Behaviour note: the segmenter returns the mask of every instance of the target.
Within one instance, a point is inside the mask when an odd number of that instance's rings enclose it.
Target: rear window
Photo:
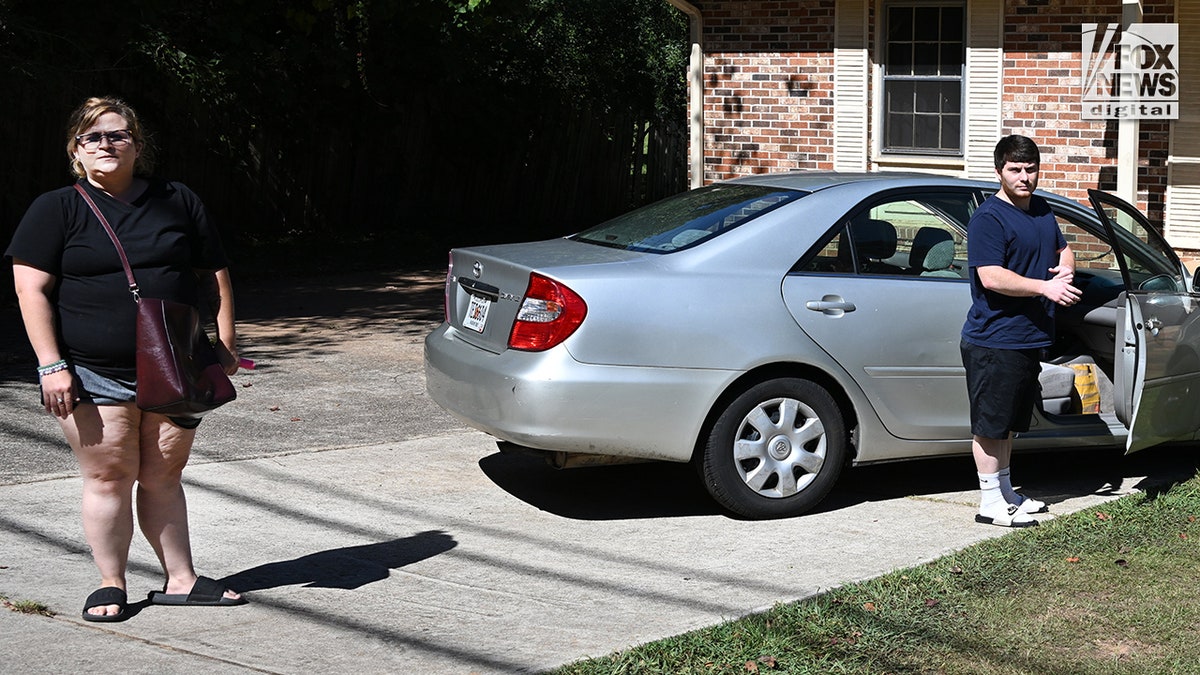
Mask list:
[[[575,235],[570,239],[604,246],[644,252],[667,253],[697,245],[807,194],[806,192],[763,186],[735,184],[718,184],[679,194],[630,212]]]

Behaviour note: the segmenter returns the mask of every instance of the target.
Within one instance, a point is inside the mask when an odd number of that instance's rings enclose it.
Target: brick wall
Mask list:
[[[1019,133],[1035,138],[1041,147],[1043,160],[1041,186],[1086,202],[1086,189],[1093,188],[1116,191],[1117,122],[1081,119],[1081,22],[1120,23],[1122,6],[1118,1],[1084,3],[1061,0],[1025,0],[1006,3],[1003,117],[1004,132]],[[1162,222],[1167,176],[1167,159],[1169,148],[1169,123],[1144,121],[1139,126],[1138,205],[1154,223]],[[1143,0],[1144,22],[1173,22],[1174,0]]]
[[[751,0],[737,0],[730,2],[695,3],[705,15],[704,45],[707,56],[705,63],[705,183],[746,174],[797,169],[832,169],[833,101],[833,0],[816,2]]]
[[[834,1],[730,0],[694,0],[704,17],[705,85],[705,183],[745,174],[796,169],[832,169]],[[1083,120],[1081,116],[1081,22],[1120,22],[1120,0],[1084,3],[1061,0],[1007,0],[1005,10],[1002,133],[1021,133],[1036,139],[1043,151],[1042,187],[1084,201],[1089,187],[1116,189],[1117,122]],[[1166,122],[1141,122],[1138,205],[1158,224],[1163,218],[1169,126]],[[1173,22],[1175,0],[1143,0],[1143,9],[1146,22]],[[873,37],[877,23],[873,2],[869,22]],[[869,40],[871,63],[877,62],[874,37]]]

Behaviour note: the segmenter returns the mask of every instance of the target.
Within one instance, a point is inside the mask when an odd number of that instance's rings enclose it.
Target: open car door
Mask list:
[[[1116,415],[1129,429],[1126,447],[1127,453],[1168,441],[1193,439],[1200,429],[1200,298],[1191,291],[1182,264],[1165,241],[1137,209],[1120,199],[1097,190],[1088,190],[1089,199],[1105,228],[1119,263],[1126,290],[1118,300],[1115,352],[1114,394]]]

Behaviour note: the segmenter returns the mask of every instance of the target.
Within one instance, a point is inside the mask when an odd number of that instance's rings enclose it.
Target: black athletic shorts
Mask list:
[[[1041,391],[1039,380],[1041,349],[1020,349],[1014,350],[983,347],[962,341],[960,348],[965,369],[970,408],[972,434],[983,438],[1004,439],[1012,432],[1029,431],[1033,410]]]

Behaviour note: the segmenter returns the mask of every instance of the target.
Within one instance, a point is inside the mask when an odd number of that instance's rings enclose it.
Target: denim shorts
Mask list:
[[[972,434],[983,438],[1004,439],[1012,432],[1026,432],[1030,429],[1034,407],[1040,397],[1040,349],[1000,349],[977,346],[963,341],[960,346],[965,369],[970,407]]]
[[[80,402],[98,405],[112,405],[136,402],[136,382],[106,377],[78,364],[71,367],[79,386],[78,391]],[[201,418],[185,417],[168,417],[177,426],[189,429],[195,428],[200,424]]]
[[[79,385],[79,398],[81,402],[92,403],[98,405],[111,405],[136,401],[136,382],[107,377],[99,374],[85,367],[75,364],[72,369]]]

